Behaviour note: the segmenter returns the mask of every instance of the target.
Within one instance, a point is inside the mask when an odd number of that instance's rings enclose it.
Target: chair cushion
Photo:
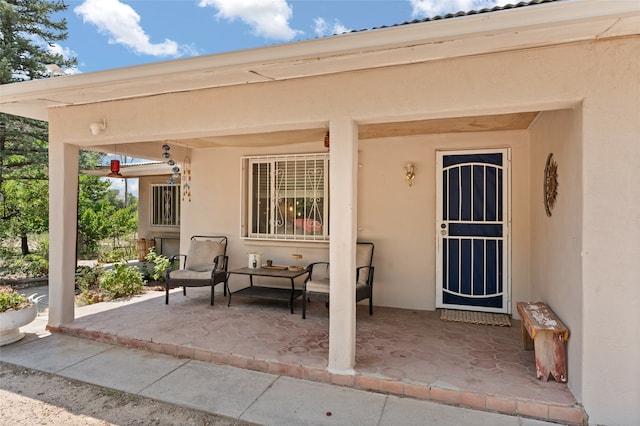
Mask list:
[[[365,284],[357,284],[356,287],[356,292],[360,291],[369,290],[371,287],[369,285]]]
[[[314,280],[307,281],[306,288],[308,292],[325,293],[329,293],[330,289],[330,283],[329,279],[324,278],[326,279]]]
[[[200,280],[207,280],[211,278],[211,271],[205,271],[201,272],[185,269],[177,270],[171,271],[169,275],[170,279],[181,280],[179,279]]]
[[[368,280],[369,270],[371,259],[372,252],[373,246],[369,244],[358,244],[356,248],[356,267],[358,268],[366,266],[368,268],[363,268],[359,270],[358,284],[365,284]]]
[[[225,248],[225,244],[212,240],[192,240],[189,249],[186,261],[185,269],[198,272],[211,271],[213,268],[213,261],[216,256],[224,254]]]

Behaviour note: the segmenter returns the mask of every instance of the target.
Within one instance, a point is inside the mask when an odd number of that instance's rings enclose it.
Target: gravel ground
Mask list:
[[[252,424],[196,410],[188,409],[119,391],[93,385],[54,375],[0,362],[0,425],[12,426],[51,425],[77,426],[96,425],[191,425],[195,426],[214,425],[223,426]]]

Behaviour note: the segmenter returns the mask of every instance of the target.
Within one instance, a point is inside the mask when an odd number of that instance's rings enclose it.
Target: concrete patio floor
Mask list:
[[[172,290],[169,305],[164,304],[164,292],[151,291],[126,301],[108,302],[76,308],[76,320],[50,330],[91,339],[170,355],[315,381],[482,410],[534,418],[566,424],[586,424],[586,415],[566,384],[537,381],[533,351],[522,349],[520,321],[512,320],[513,327],[497,327],[440,321],[439,312],[374,307],[374,315],[369,317],[366,306],[358,306],[355,375],[330,374],[327,370],[329,314],[323,303],[310,303],[306,320],[301,319],[301,300],[294,302],[295,314],[290,314],[286,303],[252,299],[235,295],[229,308],[223,294],[216,294],[216,306],[209,306],[209,288],[188,288],[186,298],[179,289]]]

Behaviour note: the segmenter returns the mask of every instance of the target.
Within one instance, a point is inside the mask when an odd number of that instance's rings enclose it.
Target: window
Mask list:
[[[156,226],[180,226],[180,185],[155,184],[151,186],[152,197],[151,216],[151,225]]]
[[[243,237],[258,239],[325,241],[329,240],[328,213],[329,209],[328,196],[328,184],[329,156],[325,153],[314,154],[249,157],[242,158],[244,175],[244,204]]]

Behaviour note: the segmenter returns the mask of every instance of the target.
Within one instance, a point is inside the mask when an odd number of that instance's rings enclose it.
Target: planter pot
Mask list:
[[[20,333],[20,327],[28,324],[36,318],[37,314],[37,303],[32,303],[30,306],[17,310],[10,309],[10,310],[0,313],[0,346],[2,346],[16,342],[24,337],[24,333]]]

